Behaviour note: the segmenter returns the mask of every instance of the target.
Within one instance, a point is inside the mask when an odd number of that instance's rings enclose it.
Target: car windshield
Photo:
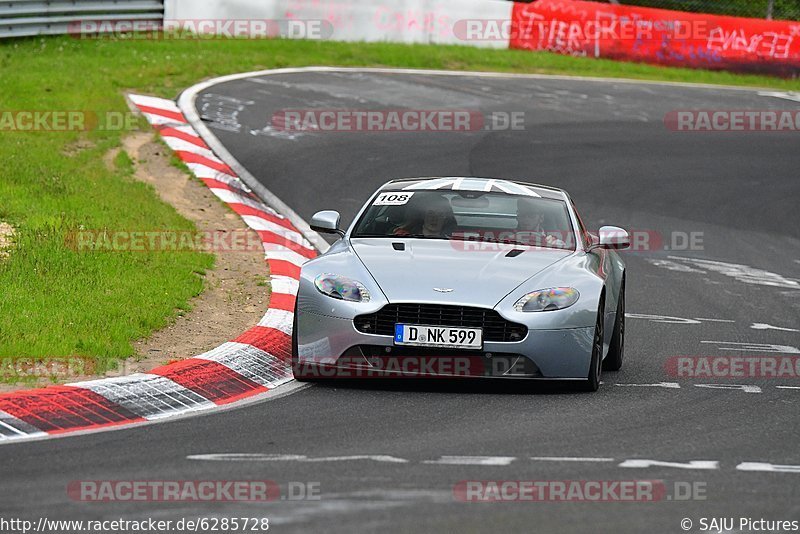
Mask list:
[[[565,202],[559,200],[492,192],[460,191],[383,191],[375,198],[359,220],[352,234],[353,238],[379,238],[406,237],[428,239],[447,239],[546,247],[575,250],[575,238]]]

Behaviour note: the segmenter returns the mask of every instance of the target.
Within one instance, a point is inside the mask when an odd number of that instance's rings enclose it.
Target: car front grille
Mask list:
[[[405,304],[388,304],[376,313],[358,316],[354,320],[355,328],[363,333],[394,336],[396,324],[408,324],[476,328],[483,328],[483,341],[494,342],[520,342],[527,334],[527,327],[523,325],[506,320],[496,310],[473,307],[448,305],[404,303]]]

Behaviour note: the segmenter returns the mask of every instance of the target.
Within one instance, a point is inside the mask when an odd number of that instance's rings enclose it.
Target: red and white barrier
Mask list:
[[[745,72],[758,72],[790,77],[800,75],[800,22],[778,21],[682,12],[633,6],[573,0],[539,0],[529,4],[515,3],[512,16],[513,21],[509,44],[511,48],[551,51],[573,55],[637,61],[674,66]]]
[[[270,269],[272,290],[269,310],[258,324],[235,339],[201,355],[139,374],[0,395],[0,442],[10,440],[139,423],[212,408],[264,392],[292,380],[291,361],[291,332],[300,265],[317,254],[314,247],[287,219],[265,204],[246,187],[226,164],[218,158],[188,123],[173,101],[131,94],[130,99],[160,133],[164,140],[213,193],[240,215],[247,225],[258,233],[264,245],[266,260]]]

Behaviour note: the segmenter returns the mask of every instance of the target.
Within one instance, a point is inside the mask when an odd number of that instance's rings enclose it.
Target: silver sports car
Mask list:
[[[617,370],[622,366],[625,328],[625,264],[615,249],[628,248],[630,240],[627,231],[606,225],[595,235],[586,230],[570,196],[562,189],[508,180],[460,177],[452,178],[413,178],[390,181],[373,194],[347,230],[340,229],[340,215],[334,211],[322,211],[313,216],[310,227],[321,233],[339,234],[340,238],[325,254],[302,265],[293,334],[293,368],[297,380],[374,377],[483,377],[579,381],[583,388],[594,392],[599,386],[601,370]]]

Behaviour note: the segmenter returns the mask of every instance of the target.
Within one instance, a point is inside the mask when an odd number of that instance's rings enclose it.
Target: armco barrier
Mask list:
[[[515,3],[513,11],[513,22],[509,47],[519,49],[546,50],[573,55],[639,61],[664,65],[769,74],[796,78],[800,73],[800,22],[774,21],[702,14],[573,0],[539,0],[530,4]]]
[[[87,19],[100,20],[115,23],[126,21],[151,22],[156,25],[162,22],[164,11],[163,0],[82,0],[58,1],[6,0],[0,4],[0,38],[40,35],[65,34],[74,30],[75,25]]]

